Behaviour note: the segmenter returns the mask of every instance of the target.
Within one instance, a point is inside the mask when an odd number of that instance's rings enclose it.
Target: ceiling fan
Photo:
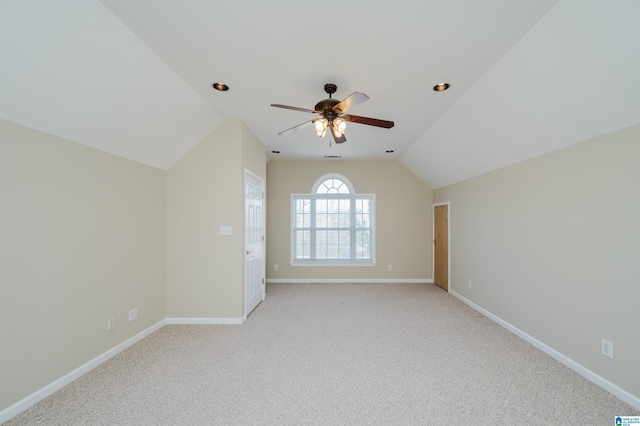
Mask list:
[[[271,106],[281,108],[313,113],[321,116],[278,133],[281,135],[289,134],[312,124],[314,125],[316,134],[323,138],[329,128],[336,143],[343,143],[347,140],[344,134],[346,127],[346,121],[351,122],[385,128],[392,128],[395,122],[360,116],[344,114],[353,107],[366,101],[370,98],[366,94],[355,92],[350,95],[342,101],[332,98],[331,95],[336,92],[337,88],[336,84],[325,84],[324,88],[325,92],[329,94],[329,98],[322,100],[316,104],[313,110],[279,104],[271,104]]]

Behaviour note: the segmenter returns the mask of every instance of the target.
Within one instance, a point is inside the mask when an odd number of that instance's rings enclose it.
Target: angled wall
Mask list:
[[[147,166],[0,119],[0,414],[10,415],[45,396],[80,369],[84,371],[128,341],[164,323],[167,317],[202,318],[242,318],[244,308],[243,229],[243,183],[245,167],[262,177],[266,175],[265,147],[239,120],[225,123],[168,172]],[[235,233],[230,237],[219,237],[219,225],[232,225]],[[132,308],[138,308],[138,319],[129,323],[128,314]],[[115,330],[107,332],[108,318],[115,318]]]
[[[166,317],[165,263],[165,175],[163,171],[6,121],[0,120],[0,412],[10,406],[162,320]],[[138,308],[138,320],[128,322],[128,311]],[[108,318],[115,318],[115,330],[107,332]]]
[[[451,251],[451,290],[457,293],[622,389],[640,401],[640,322],[637,317],[640,294],[640,124],[459,183],[435,191],[435,202],[450,201]],[[610,359],[600,354],[601,338],[614,342],[614,358]],[[467,281],[472,281],[472,289],[467,288]]]

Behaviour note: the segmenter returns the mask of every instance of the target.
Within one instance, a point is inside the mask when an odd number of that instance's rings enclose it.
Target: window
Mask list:
[[[374,227],[375,199],[374,194],[356,194],[350,181],[342,175],[331,174],[323,176],[315,182],[311,194],[292,194],[291,264],[296,265],[374,265],[375,259]]]

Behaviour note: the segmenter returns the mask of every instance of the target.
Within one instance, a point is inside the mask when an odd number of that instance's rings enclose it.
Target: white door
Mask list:
[[[264,280],[265,274],[264,251],[264,180],[248,170],[245,170],[245,291],[245,295],[246,303],[245,316],[249,315],[255,308],[266,296]]]

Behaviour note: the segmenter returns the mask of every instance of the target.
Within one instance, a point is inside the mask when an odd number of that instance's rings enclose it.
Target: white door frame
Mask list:
[[[246,233],[247,227],[247,204],[246,202],[247,196],[246,192],[248,176],[260,182],[262,187],[262,236],[261,247],[262,253],[260,269],[261,273],[261,298],[263,302],[266,297],[266,287],[265,283],[266,279],[266,264],[265,251],[266,247],[265,243],[266,229],[266,214],[265,210],[266,202],[266,195],[265,179],[249,170],[245,168],[244,171],[243,197],[244,207],[244,251],[247,252],[247,237]],[[247,297],[248,291],[247,268],[247,256],[244,256],[244,309],[243,322],[246,321],[248,314]]]
[[[435,208],[441,206],[448,206],[447,231],[448,246],[447,263],[447,267],[448,271],[447,276],[447,291],[451,293],[451,230],[450,232],[451,225],[451,208],[450,201],[435,203],[432,206],[432,274],[433,278],[432,280],[435,284],[435,245],[433,242],[435,239]]]

